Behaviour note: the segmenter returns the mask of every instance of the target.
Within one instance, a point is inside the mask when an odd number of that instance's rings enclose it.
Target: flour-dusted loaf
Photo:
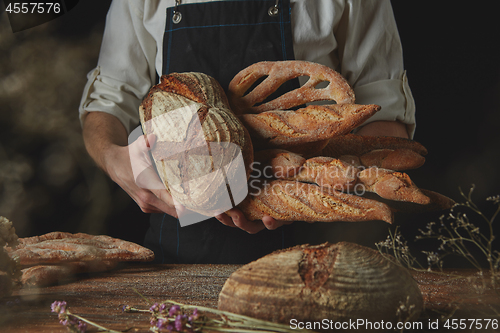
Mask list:
[[[416,282],[408,270],[383,257],[379,252],[353,243],[342,242],[337,244],[303,245],[275,252],[241,267],[228,278],[219,295],[218,309],[289,325],[294,318],[297,322],[332,321],[347,322],[359,319],[374,322],[392,322],[418,319],[423,306],[422,295]],[[332,325],[330,331],[336,331]]]
[[[226,95],[218,82],[207,74],[194,73],[173,73],[161,77],[161,82],[152,88],[140,107],[141,123],[145,134],[155,134],[157,138],[156,144],[153,148],[152,153],[158,172],[165,186],[176,200],[190,210],[209,216],[220,213],[220,201],[228,196],[227,180],[241,176],[236,174],[240,168],[234,167],[231,163],[239,160],[237,156],[242,156],[244,164],[243,178],[248,177],[250,173],[249,167],[253,160],[253,152],[252,143],[248,132],[237,117],[231,112]],[[241,190],[246,191],[246,179],[240,180]],[[234,193],[239,189],[231,188]]]

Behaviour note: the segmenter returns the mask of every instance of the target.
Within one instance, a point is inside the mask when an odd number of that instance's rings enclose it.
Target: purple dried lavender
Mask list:
[[[87,324],[77,319],[76,317],[72,316],[66,308],[68,304],[64,301],[54,301],[51,305],[51,311],[58,314],[59,319],[61,324],[68,327],[73,331],[77,331],[81,333],[86,332]]]
[[[66,312],[66,308],[67,304],[65,301],[54,301],[51,305],[51,311],[56,313],[60,313],[62,314]]]
[[[169,321],[161,318],[157,320],[156,326],[160,329],[166,327],[166,325],[168,322]]]
[[[159,312],[162,313],[166,310],[167,306],[167,305],[166,303],[162,303],[159,307]]]
[[[77,328],[77,329],[82,333],[86,332],[87,328],[87,324],[85,322],[79,321]]]
[[[178,305],[173,305],[170,309],[168,314],[170,318],[171,317],[172,317],[177,314],[180,310],[180,306]]]
[[[183,316],[179,314],[179,315],[176,316],[174,324],[175,325],[175,329],[179,332],[181,332],[184,325],[183,320]]]
[[[189,322],[193,322],[194,320],[198,319],[199,316],[197,308],[196,307],[193,311],[192,315],[190,316],[189,316],[188,320]]]
[[[159,308],[159,304],[158,303],[154,303],[150,308],[150,311],[153,312],[158,312]]]

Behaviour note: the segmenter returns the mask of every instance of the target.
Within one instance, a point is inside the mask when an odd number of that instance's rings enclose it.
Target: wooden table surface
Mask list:
[[[142,313],[124,313],[122,309],[123,305],[138,306],[145,309],[150,306],[135,292],[134,288],[149,300],[156,302],[169,299],[189,304],[216,308],[218,295],[225,281],[239,266],[235,265],[161,265],[131,264],[121,266],[113,271],[97,274],[85,275],[61,285],[41,288],[28,288],[15,291],[12,296],[0,298],[0,332],[66,332],[66,328],[59,324],[56,314],[50,312],[50,305],[57,300],[67,302],[70,311],[111,329],[130,332],[149,332],[149,315]],[[453,278],[450,274],[414,273],[415,278],[419,284],[424,298],[426,310],[421,317],[422,327],[427,328],[429,321],[434,322],[443,315],[461,319],[495,318],[500,321],[500,296],[492,290],[471,282],[472,271],[460,271],[461,278]],[[476,332],[494,332],[490,326],[489,330],[476,330]],[[441,331],[459,331],[443,328],[440,322]]]

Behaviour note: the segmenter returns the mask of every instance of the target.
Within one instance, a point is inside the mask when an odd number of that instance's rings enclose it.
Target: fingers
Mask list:
[[[251,234],[254,234],[264,229],[264,225],[259,221],[248,221],[243,214],[239,209],[234,209],[234,208],[221,215],[215,217],[224,224],[229,226],[233,226],[241,229]]]
[[[147,146],[147,147],[150,151],[154,146],[157,138],[155,134],[150,134],[146,136],[144,136],[145,142]]]
[[[177,218],[178,216],[178,212],[176,207],[173,203],[170,195],[167,190],[158,191],[154,193],[148,190],[140,189],[137,191],[131,191],[131,196],[141,209],[145,213],[166,213]]]
[[[216,216],[219,221],[225,225],[232,227],[236,227],[241,229],[249,233],[254,234],[266,228],[270,230],[276,229],[286,224],[290,224],[293,222],[285,221],[280,221],[276,220],[270,216],[264,216],[262,221],[251,221],[247,220],[243,213],[238,209],[232,209],[223,214]]]
[[[276,220],[270,216],[266,215],[262,218],[262,221],[266,228],[270,230],[274,230],[284,225],[287,225],[293,223],[292,221],[286,221]]]
[[[221,222],[223,224],[230,227],[237,227],[234,223],[231,217],[225,213],[221,214],[214,217]]]

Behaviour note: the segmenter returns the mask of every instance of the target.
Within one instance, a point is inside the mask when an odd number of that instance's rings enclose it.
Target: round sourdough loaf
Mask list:
[[[324,320],[336,322],[355,321],[361,319],[366,321],[391,322],[417,319],[423,307],[422,295],[416,282],[408,270],[383,257],[379,252],[353,243],[341,242],[336,244],[304,245],[278,251],[241,267],[228,278],[219,295],[218,310],[228,311],[261,319],[288,324],[294,322],[320,322]]]
[[[240,121],[231,110],[226,96],[220,84],[213,78],[202,73],[190,72],[186,73],[174,73],[162,76],[160,83],[152,87],[140,107],[140,118],[144,134],[156,134],[156,143],[152,149],[152,154],[159,175],[167,189],[176,200],[189,209],[203,215],[210,216],[221,213],[225,210],[230,209],[239,193],[244,198],[247,192],[247,182],[250,172],[250,166],[253,161],[253,148],[249,134]]]

